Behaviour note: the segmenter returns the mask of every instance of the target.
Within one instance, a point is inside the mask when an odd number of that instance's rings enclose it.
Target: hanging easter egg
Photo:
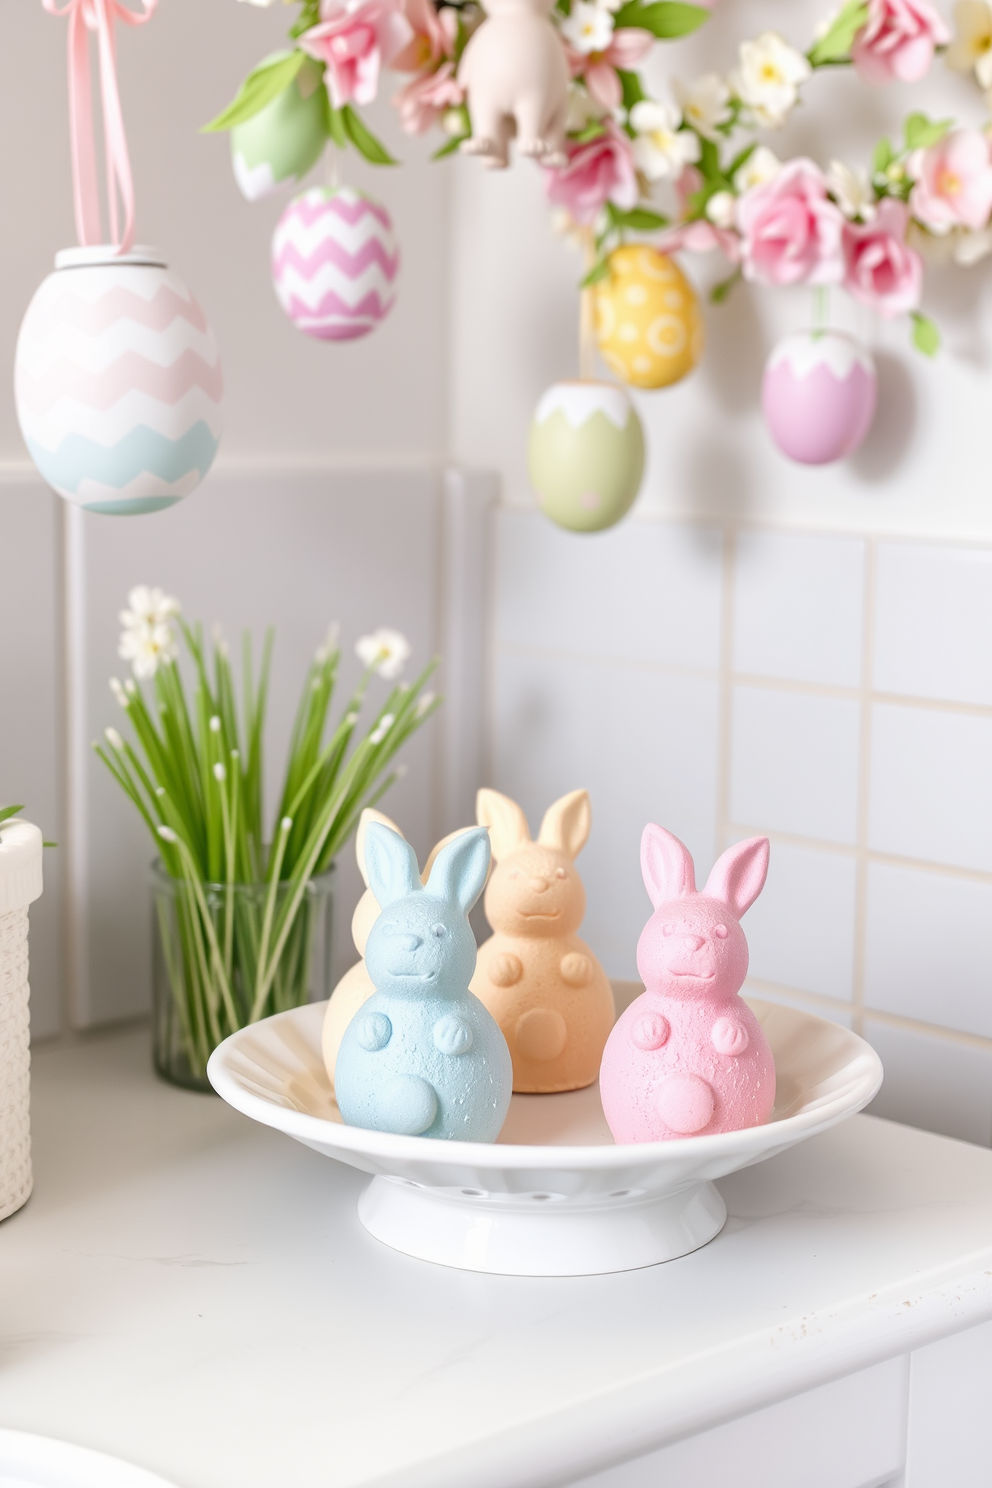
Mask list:
[[[273,238],[272,267],[275,291],[284,311],[298,329],[316,338],[335,341],[356,339],[373,331],[389,312],[395,300],[395,283],[399,267],[399,250],[389,215],[381,204],[350,186],[334,189],[315,187],[295,198],[281,215]]]
[[[656,389],[672,385],[689,374],[701,358],[704,342],[704,324],[696,291],[674,261],[647,245],[625,245],[615,250],[608,259],[609,274],[594,285],[596,332],[600,352],[609,369],[625,382],[643,389]]]
[[[68,249],[56,256],[56,270],[40,285],[24,317],[16,349],[15,393],[19,425],[32,458],[45,480],[64,498],[91,511],[119,514],[147,513],[170,506],[194,489],[210,469],[218,448],[222,426],[223,379],[217,342],[198,304],[156,250],[137,247],[119,255],[113,247]]]
[[[848,335],[834,331],[808,331],[792,335],[778,344],[766,363],[762,387],[762,405],[767,426],[780,451],[796,462],[811,465],[831,463],[852,454],[864,441],[875,415],[877,384],[874,362],[867,350]]]
[[[231,131],[232,164],[239,188],[247,201],[255,201],[270,194],[282,185],[297,182],[317,163],[327,143],[325,119],[325,97],[320,68],[308,59],[287,88],[255,115]],[[266,60],[276,62],[283,53]]]
[[[587,381],[553,384],[540,399],[531,424],[528,457],[530,478],[543,513],[559,525],[574,531],[592,532],[614,525],[629,510],[639,490],[644,466],[644,439],[640,420],[626,392],[613,384]]]

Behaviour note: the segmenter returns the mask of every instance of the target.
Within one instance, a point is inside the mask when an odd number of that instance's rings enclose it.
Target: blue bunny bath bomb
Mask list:
[[[505,1120],[512,1092],[512,1063],[507,1044],[494,1018],[467,988],[476,964],[476,944],[467,916],[485,885],[490,859],[489,833],[483,827],[460,834],[439,851],[426,886],[421,883],[415,853],[401,836],[379,823],[368,824],[364,849],[370,886],[382,910],[366,944],[365,963],[377,990],[357,1012],[343,1036],[335,1069],[335,1092],[343,1120],[350,1125],[401,1134],[480,1142],[494,1142]]]

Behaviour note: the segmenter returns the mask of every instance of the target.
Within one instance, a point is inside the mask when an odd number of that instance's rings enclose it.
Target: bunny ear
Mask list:
[[[448,834],[434,846],[421,873],[421,881],[426,886],[435,862],[439,854],[447,845],[467,831],[476,830],[472,828],[461,828]]]
[[[427,892],[458,906],[466,916],[477,900],[485,884],[491,860],[489,834],[485,827],[477,827],[459,833],[439,850],[426,886]]]
[[[684,844],[672,834],[656,824],[647,824],[642,834],[640,855],[643,880],[652,903],[656,908],[663,903],[695,893],[694,867],[692,858]]]
[[[566,795],[549,807],[543,818],[538,838],[540,844],[563,852],[571,859],[576,858],[588,839],[591,827],[591,810],[588,792],[584,790],[577,790]]]
[[[365,837],[367,828],[371,822],[376,822],[397,833],[402,837],[402,832],[390,818],[373,808],[365,807],[361,813],[356,834],[356,857],[359,870],[366,887],[369,888],[369,879],[365,857]]]
[[[727,904],[739,919],[757,898],[765,883],[769,860],[769,840],[759,836],[737,844],[723,853],[714,866],[707,881],[704,893]]]
[[[365,835],[365,857],[370,889],[382,910],[394,902],[422,889],[416,857],[413,849],[398,832],[379,822],[372,821],[367,824]]]
[[[490,829],[492,859],[499,861],[531,841],[527,820],[520,806],[509,798],[491,789],[484,788],[479,790],[477,797],[477,820],[479,825]]]

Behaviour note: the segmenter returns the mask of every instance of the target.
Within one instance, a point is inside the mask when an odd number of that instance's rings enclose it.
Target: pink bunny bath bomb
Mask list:
[[[647,990],[622,1013],[607,1041],[600,1073],[601,1098],[606,1119],[617,1143],[647,1142],[726,1132],[765,1123],[771,1115],[775,1097],[775,1071],[771,1053],[757,1020],[738,994],[748,968],[748,949],[739,921],[764,886],[769,856],[768,839],[754,838],[730,848],[716,863],[701,894],[696,891],[692,858],[682,842],[661,827],[649,823],[641,839],[642,876],[655,909],[636,948],[638,969]]]

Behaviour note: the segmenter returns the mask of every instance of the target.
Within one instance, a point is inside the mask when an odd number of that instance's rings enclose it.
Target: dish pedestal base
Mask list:
[[[573,1199],[557,1194],[487,1194],[479,1190],[433,1189],[402,1179],[376,1176],[362,1194],[358,1206],[359,1219],[370,1234],[392,1248],[423,1260],[451,1267],[506,1275],[567,1276],[608,1273],[641,1268],[680,1257],[706,1244],[718,1234],[726,1220],[725,1204],[712,1182],[702,1182],[660,1197],[620,1193],[598,1199]]]

